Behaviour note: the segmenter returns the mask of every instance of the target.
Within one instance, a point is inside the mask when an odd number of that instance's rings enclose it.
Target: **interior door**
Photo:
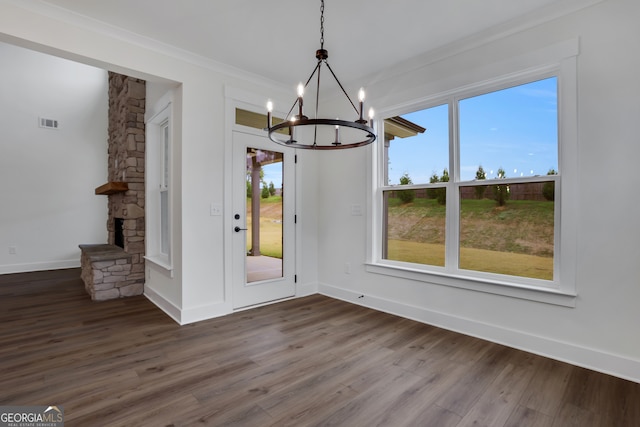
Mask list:
[[[295,222],[294,183],[295,166],[293,150],[277,145],[264,136],[233,130],[233,217],[232,221],[233,251],[233,308],[241,308],[290,297],[295,295]]]

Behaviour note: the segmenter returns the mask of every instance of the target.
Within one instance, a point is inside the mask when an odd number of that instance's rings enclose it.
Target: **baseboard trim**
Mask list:
[[[0,274],[9,274],[30,272],[39,271],[54,270],[74,268],[78,268],[81,266],[79,257],[78,259],[57,261],[37,262],[33,263],[15,264],[4,265],[0,266]]]
[[[182,318],[180,324],[184,325],[227,315],[233,313],[233,310],[230,303],[224,302],[215,303],[184,309],[182,311]]]
[[[483,339],[510,347],[589,369],[635,382],[640,383],[640,361],[627,358],[605,352],[530,334],[494,325],[479,322],[394,301],[384,299],[347,290],[324,284],[319,284],[319,293],[323,295],[403,317],[449,330]]]
[[[303,297],[313,295],[318,293],[318,287],[317,283],[307,283],[303,284],[297,284],[296,291],[296,298],[301,297]]]
[[[149,287],[145,286],[144,296],[180,325],[184,325],[225,315],[233,313],[230,304],[225,303],[219,303],[209,304],[191,308],[185,309],[180,308],[163,296]]]
[[[152,289],[145,285],[144,292],[144,296],[155,305],[163,311],[178,324],[182,324],[181,321],[181,312],[180,308],[175,305],[170,301]]]
[[[157,306],[180,325],[184,325],[227,315],[235,312],[230,302],[221,302],[183,309],[179,308],[170,301],[146,285],[144,294],[151,302]],[[318,293],[316,283],[298,285],[296,294],[294,298],[304,297]],[[283,301],[281,300],[266,302],[265,305]],[[258,306],[253,306],[249,308],[254,308]]]

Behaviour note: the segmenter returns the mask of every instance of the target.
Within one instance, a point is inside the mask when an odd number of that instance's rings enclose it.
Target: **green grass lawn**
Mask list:
[[[283,230],[282,221],[282,200],[281,196],[272,196],[265,199],[261,199],[260,232],[260,251],[261,255],[273,257],[281,259],[283,251],[282,242],[282,234]],[[252,241],[251,220],[251,199],[247,198],[247,205],[248,209],[247,216],[247,253],[251,250]]]
[[[460,268],[464,269],[552,280],[553,276],[554,203],[546,201],[508,201],[506,206],[500,207],[491,199],[465,199],[461,201],[460,226]],[[389,198],[388,236],[389,240],[388,259],[440,266],[444,266],[444,252],[446,217],[446,208],[433,199],[417,198],[411,203],[403,204],[399,199]]]
[[[507,253],[481,249],[461,248],[459,268],[469,270],[549,280],[553,280],[553,258],[513,253]],[[388,251],[388,259],[406,262],[437,266],[444,266],[445,258],[445,244],[434,244],[396,240],[389,240]]]
[[[282,258],[282,222],[276,222],[272,219],[262,217],[260,221],[260,251],[261,255],[278,258]],[[251,220],[248,221],[247,240],[247,253],[251,248],[252,243],[251,226]]]
[[[509,201],[505,207],[498,207],[494,201],[489,199],[476,200],[462,200],[460,220],[460,268],[464,269],[548,280],[553,280],[553,248],[554,202],[526,201]],[[446,209],[433,199],[417,198],[412,203],[402,204],[399,199],[390,198],[389,203],[389,234],[388,259],[437,266],[445,266],[445,227]],[[261,200],[261,230],[260,249],[262,255],[282,258],[282,198],[276,196]],[[251,215],[248,211],[247,251],[251,250]],[[251,207],[249,198],[246,206]]]

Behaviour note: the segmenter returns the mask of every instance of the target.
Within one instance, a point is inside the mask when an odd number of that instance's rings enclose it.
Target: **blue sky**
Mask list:
[[[498,168],[504,168],[507,177],[546,175],[550,169],[558,170],[557,127],[557,78],[550,78],[472,98],[462,99],[459,104],[460,124],[460,160],[462,180],[473,180],[480,164],[489,178],[496,178]],[[407,172],[415,184],[429,182],[429,177],[435,173],[439,176],[449,165],[448,106],[442,105],[401,116],[427,129],[424,133],[412,138],[393,139],[389,151],[389,184],[399,184],[399,178]]]
[[[275,163],[263,166],[264,176],[264,181],[268,184],[273,181],[275,188],[282,188],[282,163]]]
[[[557,108],[557,78],[549,78],[538,81],[462,100],[459,104],[460,122],[460,160],[462,180],[473,180],[480,164],[489,179],[495,178],[499,168],[505,169],[506,177],[545,175],[551,169],[558,170]],[[444,169],[449,167],[448,153],[449,149],[448,109],[446,104],[401,116],[425,128],[425,132],[414,137],[401,139],[397,138],[391,141],[389,152],[389,184],[399,184],[400,176],[407,172],[414,184],[427,183],[434,172],[440,177]],[[264,175],[266,183],[273,182],[278,189],[282,182],[281,163],[264,166]]]

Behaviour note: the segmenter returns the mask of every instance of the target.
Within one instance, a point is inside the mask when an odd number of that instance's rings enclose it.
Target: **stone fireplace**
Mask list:
[[[81,255],[82,278],[85,284],[85,288],[93,300],[104,300],[142,294],[144,290],[145,218],[145,126],[144,122],[146,89],[146,81],[110,72],[109,73],[108,182],[95,189],[95,194],[108,196],[108,217],[106,225],[108,233],[108,243],[80,245]]]

